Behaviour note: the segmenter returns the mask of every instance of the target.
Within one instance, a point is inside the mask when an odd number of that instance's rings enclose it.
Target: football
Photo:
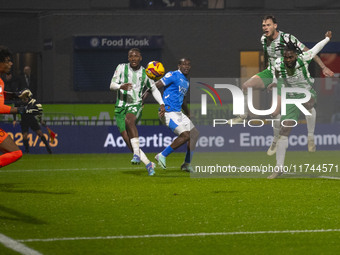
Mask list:
[[[164,75],[165,71],[164,67],[162,63],[158,61],[152,61],[148,63],[146,68],[145,70],[146,74],[150,79],[157,80],[161,79]]]

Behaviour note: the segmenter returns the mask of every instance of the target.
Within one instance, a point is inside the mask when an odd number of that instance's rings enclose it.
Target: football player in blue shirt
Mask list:
[[[187,142],[187,150],[184,162],[181,167],[182,171],[192,172],[191,160],[199,134],[199,133],[189,118],[190,117],[186,101],[184,99],[189,88],[189,82],[187,77],[191,69],[191,61],[187,58],[183,58],[179,60],[178,66],[178,70],[169,72],[160,80],[156,84],[157,88],[160,88],[164,86],[163,100],[165,105],[165,114],[160,119],[165,124],[178,136],[171,144],[155,157],[159,164],[164,169],[166,169],[166,157],[170,155],[175,150]],[[183,108],[184,113],[180,110]]]

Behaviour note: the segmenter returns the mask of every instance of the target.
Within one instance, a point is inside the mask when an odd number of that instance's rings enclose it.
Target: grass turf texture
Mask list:
[[[298,233],[255,233],[261,231],[340,229],[340,179],[300,178],[305,176],[291,176],[269,181],[264,174],[261,178],[194,178],[178,169],[184,158],[184,153],[174,153],[167,160],[168,170],[156,169],[156,176],[149,177],[144,166],[134,167],[130,164],[131,154],[84,154],[62,155],[26,155],[19,161],[0,170],[0,233],[16,240],[20,240],[23,244],[44,254],[229,254],[336,254],[340,248],[340,232]],[[307,152],[287,152],[287,162],[317,164],[330,163],[339,164],[339,152],[318,151],[312,154]],[[273,163],[275,158],[266,156],[265,152],[253,153],[224,153],[225,160],[235,165],[262,163]],[[100,237],[179,234],[215,233],[217,232],[237,232],[241,234],[201,236],[124,238],[104,239]],[[27,241],[29,239],[70,238],[81,238],[90,237],[86,240]],[[0,254],[18,254],[11,250],[0,244]],[[149,154],[150,160],[156,154]],[[330,175],[339,177],[339,173]],[[242,232],[256,232],[247,234]]]

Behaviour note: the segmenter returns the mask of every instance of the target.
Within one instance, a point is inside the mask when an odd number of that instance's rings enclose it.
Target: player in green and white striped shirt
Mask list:
[[[277,108],[273,114],[274,116],[278,115],[281,110],[280,108],[281,102],[281,88],[285,87],[302,88],[308,90],[312,95],[310,100],[303,105],[309,110],[312,109],[316,101],[316,93],[312,86],[313,86],[314,80],[310,75],[308,71],[308,65],[313,58],[319,53],[324,46],[328,43],[332,36],[332,31],[327,31],[323,40],[318,43],[311,49],[306,52],[302,52],[297,45],[289,37],[289,41],[285,43],[283,57],[277,59],[273,65],[278,82],[278,104]],[[280,121],[286,120],[285,125],[281,127],[279,132],[280,136],[277,142],[276,161],[277,159],[277,171],[267,178],[271,179],[278,177],[282,172],[282,168],[284,165],[285,154],[288,147],[288,137],[295,123],[292,120],[298,121],[300,113],[299,108],[294,104],[288,104],[286,107],[287,114],[281,116]],[[288,93],[287,98],[295,99],[304,98],[306,94],[296,93]]]
[[[276,59],[283,56],[283,50],[277,47],[290,37],[293,42],[299,47],[301,51],[306,51],[309,49],[295,37],[287,33],[277,30],[277,22],[275,17],[271,15],[266,15],[262,21],[262,26],[263,34],[261,38],[261,42],[264,50],[265,61],[268,65],[267,69],[260,72],[253,76],[242,85],[242,89],[245,95],[244,100],[244,104],[245,114],[230,120],[227,122],[235,124],[244,122],[248,115],[247,98],[247,92],[248,88],[259,89],[266,89],[273,81],[274,74],[273,73],[273,66]],[[279,121],[274,121],[273,129],[274,131],[274,138],[272,144],[266,153],[269,155],[273,155],[276,151],[276,142],[278,138],[280,126],[278,125]],[[314,129],[316,118],[315,108],[310,116],[306,116],[308,133],[314,133]],[[328,69],[319,57],[316,56],[312,59],[321,67],[323,73],[327,78],[335,75],[330,69]],[[309,151],[315,151],[315,147],[314,140],[309,140],[309,144],[308,147]],[[281,116],[277,116],[278,120]]]
[[[274,71],[273,67],[277,58],[279,58],[283,56],[283,50],[278,47],[283,44],[284,44],[284,42],[289,40],[290,37],[292,41],[296,43],[297,47],[302,50],[305,48],[305,45],[299,41],[296,37],[290,34],[279,31],[276,30],[277,34],[276,38],[271,40],[270,37],[267,37],[266,34],[268,31],[261,37],[261,43],[263,48],[265,59],[268,65],[267,69],[257,74],[262,80],[262,83],[263,81],[265,87],[272,83],[273,79],[273,71]]]
[[[138,131],[136,125],[136,123],[141,116],[142,110],[142,94],[145,87],[151,91],[155,99],[160,105],[160,115],[163,116],[165,111],[164,104],[162,97],[154,82],[146,76],[145,69],[140,64],[142,57],[140,50],[135,48],[129,50],[128,55],[128,59],[129,63],[119,64],[111,80],[110,89],[117,91],[117,99],[115,109],[115,116],[118,127],[123,138],[127,145],[133,153],[133,159],[131,160],[132,164],[138,164],[142,161],[148,170],[149,175],[154,175],[155,164],[149,160],[144,153],[139,147],[139,142]]]

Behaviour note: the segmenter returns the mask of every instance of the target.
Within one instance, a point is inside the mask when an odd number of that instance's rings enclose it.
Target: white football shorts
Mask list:
[[[164,116],[160,118],[161,122],[170,128],[176,135],[179,135],[184,132],[192,130],[195,126],[194,125],[191,121],[184,113],[180,112],[165,112]]]

